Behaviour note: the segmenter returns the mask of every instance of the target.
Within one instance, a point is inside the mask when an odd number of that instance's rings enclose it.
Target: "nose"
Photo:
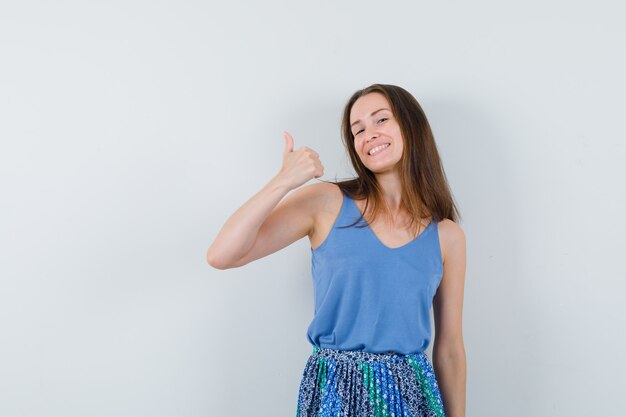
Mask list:
[[[375,138],[378,137],[378,134],[375,132],[367,130],[365,133],[366,133],[366,141],[369,142]]]

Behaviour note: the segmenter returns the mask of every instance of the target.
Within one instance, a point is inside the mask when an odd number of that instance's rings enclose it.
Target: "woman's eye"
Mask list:
[[[361,130],[360,130],[355,133],[354,134],[355,136],[359,134],[359,133],[363,131]]]
[[[382,118],[377,122],[382,122],[383,121],[388,119],[386,118]]]

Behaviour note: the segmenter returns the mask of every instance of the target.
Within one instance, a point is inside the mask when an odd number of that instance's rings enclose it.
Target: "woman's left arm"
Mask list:
[[[444,270],[442,279],[433,300],[433,305],[435,328],[435,339],[433,345],[433,365],[444,405],[446,417],[465,417],[466,409],[466,360],[462,330],[462,316],[466,262],[466,244],[465,235],[461,227],[451,220],[441,221],[439,228]]]

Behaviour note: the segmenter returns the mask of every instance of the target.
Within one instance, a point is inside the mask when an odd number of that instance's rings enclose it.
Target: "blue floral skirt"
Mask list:
[[[296,417],[445,417],[444,408],[433,368],[426,354],[422,352],[405,355],[393,352],[379,353],[338,350],[313,345],[313,351],[305,365],[299,390]]]

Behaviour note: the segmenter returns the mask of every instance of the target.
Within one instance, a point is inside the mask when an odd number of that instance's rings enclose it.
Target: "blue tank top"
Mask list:
[[[342,207],[328,235],[319,247],[312,249],[312,275],[314,294],[314,317],[307,330],[307,337],[310,343],[316,346],[344,350],[354,350],[378,353],[393,352],[404,354],[423,352],[428,346],[431,338],[430,311],[433,299],[443,275],[442,257],[439,243],[438,222],[433,221],[412,241],[398,248],[389,248],[380,241],[369,226],[340,228],[351,224],[359,218],[361,213],[353,199],[343,193]],[[357,225],[366,225],[365,220],[361,219]]]

